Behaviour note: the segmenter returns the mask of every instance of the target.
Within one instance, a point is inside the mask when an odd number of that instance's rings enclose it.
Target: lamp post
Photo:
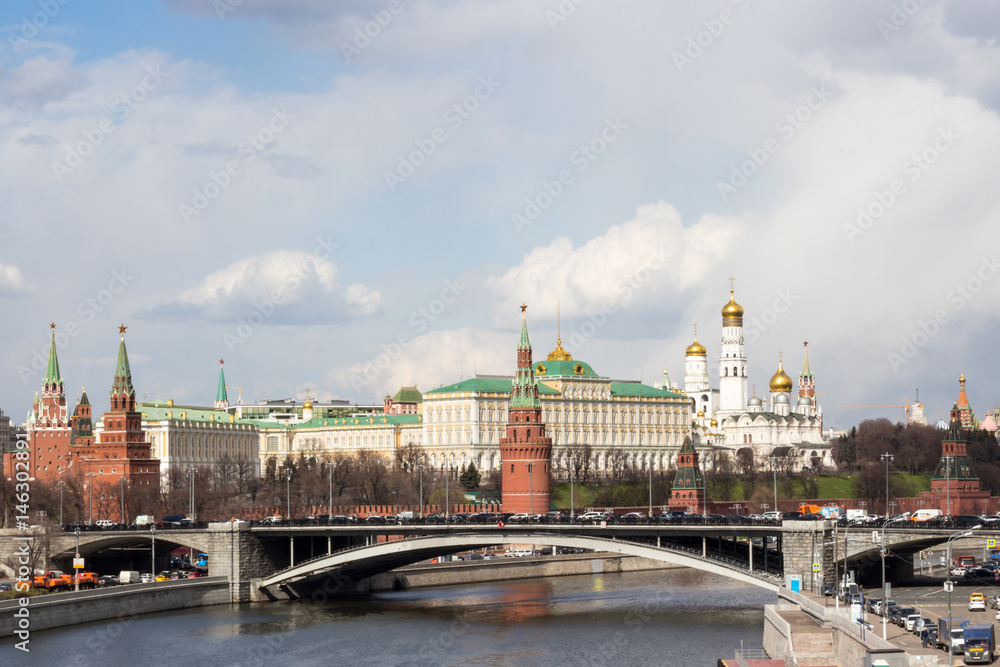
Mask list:
[[[74,567],[74,592],[79,592],[79,568]],[[76,547],[75,554],[78,555],[80,554],[79,547],[79,542],[80,530],[78,526],[74,531],[76,539]]]
[[[569,472],[571,491],[571,513],[570,520],[572,523],[575,519],[575,510],[574,487],[575,466],[571,455]]]
[[[945,640],[948,646],[949,664],[953,664],[953,654],[952,643],[950,634],[952,631],[952,595],[953,583],[951,579],[951,542],[956,539],[970,536],[974,530],[981,528],[980,524],[962,533],[957,533],[947,540],[947,559],[946,568],[948,572],[948,578],[945,587],[948,593],[948,616],[949,620],[948,627],[949,636]]]
[[[328,526],[332,520],[332,493],[333,489],[332,482],[332,477],[333,465],[331,460],[328,464],[329,488],[328,516]]]
[[[285,473],[286,485],[286,516],[289,521],[291,519],[290,506],[290,490],[291,470],[287,468]]]
[[[189,479],[189,516],[193,521],[195,518],[194,493],[194,487],[196,472],[193,468],[187,471],[187,476]]]
[[[653,515],[652,510],[652,460],[651,455],[648,460],[649,476],[648,492],[649,510],[649,517],[651,520]]]
[[[418,513],[418,517],[422,519],[423,517],[422,511],[423,509],[423,483],[422,479],[423,467],[423,462],[421,461],[419,465],[419,496]]]
[[[63,527],[63,505],[64,507],[63,498],[63,492],[65,485],[64,481],[59,481],[57,485],[60,490],[60,514],[59,525]],[[77,551],[78,554],[78,548]]]
[[[886,501],[885,508],[886,516],[882,528],[882,537],[880,546],[882,573],[883,599],[882,605],[883,631],[883,640],[887,640],[887,617],[886,608],[888,600],[885,571],[885,556],[886,552],[885,541],[885,527],[892,522],[889,516],[889,463],[894,460],[894,456],[888,453],[883,453],[880,458],[885,462],[886,476],[885,486],[886,492]]]
[[[880,543],[883,594],[881,611],[883,631],[883,640],[887,640],[887,604],[888,600],[885,569],[885,558],[886,554],[885,539],[885,529],[888,524],[895,521],[887,518],[883,523],[882,527]]]
[[[773,456],[771,456],[770,459],[772,469],[773,481],[774,505],[776,511],[778,511],[777,495],[776,474],[776,470],[775,461]]]
[[[447,466],[445,468],[446,494],[445,508],[445,512],[446,524],[449,518],[450,504],[450,497],[449,484],[450,472]]]
[[[125,513],[124,492],[125,479],[123,475],[120,479],[120,499],[121,517],[121,521],[124,525],[128,523]]]
[[[89,477],[88,487],[89,499],[88,503],[89,507],[89,512],[88,525],[92,525],[93,521],[93,505],[92,501],[93,497],[93,486],[94,482],[93,479],[96,474],[97,473],[91,472],[85,474],[85,476]]]
[[[526,465],[528,469],[529,475],[529,514],[534,515],[533,508],[533,471],[534,463],[529,461]]]
[[[153,524],[150,529],[151,531],[151,573],[155,575],[155,524]]]

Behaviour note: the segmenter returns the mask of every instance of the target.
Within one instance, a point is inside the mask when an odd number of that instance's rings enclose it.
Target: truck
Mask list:
[[[863,509],[846,509],[846,519],[850,522],[861,522],[866,520],[867,515]]]
[[[820,506],[812,504],[803,504],[798,507],[797,511],[803,515],[821,514],[822,510]]]
[[[72,577],[63,573],[62,571],[55,570],[53,571],[45,571],[40,575],[34,576],[32,580],[32,587],[52,591],[57,591],[71,586],[73,582]]]
[[[135,518],[134,526],[138,527],[142,527],[149,526],[155,523],[155,518],[151,515],[140,515]]]
[[[119,575],[119,580],[120,584],[127,584],[140,583],[140,573],[137,571],[121,571]]]
[[[995,634],[993,624],[971,624],[964,627],[964,662],[967,664],[992,663],[993,655],[995,648]]]
[[[947,652],[948,648],[947,640],[949,636],[951,638],[952,650],[952,655],[962,655],[964,651],[964,626],[971,624],[970,619],[963,617],[952,617],[949,624],[949,618],[946,616],[938,618],[938,625],[939,631],[938,636],[937,645]]]
[[[975,567],[976,564],[975,557],[970,555],[962,555],[958,556],[953,556],[953,566],[958,567],[966,568],[970,568]]]
[[[824,516],[825,519],[839,519],[842,513],[841,508],[836,506],[821,507],[820,513]]]

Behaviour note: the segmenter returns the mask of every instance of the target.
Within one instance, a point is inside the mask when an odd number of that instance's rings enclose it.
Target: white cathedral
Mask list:
[[[784,370],[780,356],[777,370],[769,381],[770,397],[762,398],[748,393],[748,376],[743,331],[743,309],[735,300],[732,285],[729,302],[722,308],[722,336],[719,359],[719,388],[710,388],[707,360],[707,349],[698,341],[696,328],[694,342],[685,349],[684,391],[691,399],[693,443],[704,451],[728,451],[734,462],[752,453],[759,470],[770,470],[772,464],[782,470],[787,466],[796,471],[806,468],[836,468],[829,443],[824,440],[822,430],[822,409],[816,400],[815,378],[810,368],[806,343],[802,370],[799,376],[797,397],[792,399],[793,381]]]

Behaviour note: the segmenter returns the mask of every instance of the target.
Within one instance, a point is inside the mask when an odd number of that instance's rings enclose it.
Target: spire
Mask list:
[[[672,385],[668,373],[667,368],[667,364],[665,361],[664,364],[663,373],[661,377],[660,388],[664,390],[672,390]]]
[[[55,385],[62,384],[63,380],[59,368],[56,348],[56,344],[54,336],[55,323],[50,323],[51,333],[50,344],[46,374],[44,381],[45,385]]]
[[[517,408],[524,409],[536,408],[540,410],[540,401],[538,397],[538,388],[532,365],[532,352],[528,336],[525,313],[527,306],[522,304],[521,308],[522,316],[522,324],[520,340],[517,352],[517,367],[515,377],[512,386],[511,396],[509,405],[511,409]]]
[[[808,352],[808,341],[804,341],[804,358],[802,370],[800,374],[800,378],[808,377],[812,375],[809,363]]]
[[[561,347],[561,319],[558,299],[557,302],[557,347],[547,356],[547,360],[551,361],[555,360],[560,361],[568,361],[572,360],[572,355]]]
[[[520,339],[518,350],[529,350],[531,349],[526,322],[526,305],[522,303],[521,307],[522,317],[522,323]]]
[[[226,386],[223,369],[224,359],[219,359],[220,366],[219,379],[218,383],[217,394],[215,402],[215,408],[219,409],[223,409],[229,406]]]
[[[117,396],[120,399],[130,399],[134,408],[135,391],[132,383],[132,378],[124,338],[125,332],[127,328],[124,324],[119,327],[121,338],[116,367],[114,382],[110,394],[113,398]],[[115,402],[112,400],[112,409],[115,410]]]

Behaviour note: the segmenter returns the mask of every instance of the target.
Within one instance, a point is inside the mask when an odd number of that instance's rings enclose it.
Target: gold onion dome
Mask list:
[[[705,347],[697,341],[697,337],[696,335],[693,343],[687,347],[685,352],[686,356],[707,356],[707,351]]]
[[[718,426],[718,422],[717,420],[713,418],[710,423],[711,427],[715,428],[716,427]]]
[[[779,358],[779,366],[777,371],[771,378],[769,382],[769,387],[772,392],[791,392],[793,385],[793,381],[784,371],[782,362]]]
[[[704,411],[700,410],[699,410],[697,414],[697,417],[702,418],[706,417]]]
[[[742,318],[744,314],[744,309],[735,301],[733,288],[731,286],[730,295],[730,301],[722,308],[723,326],[736,325],[742,325]]]

